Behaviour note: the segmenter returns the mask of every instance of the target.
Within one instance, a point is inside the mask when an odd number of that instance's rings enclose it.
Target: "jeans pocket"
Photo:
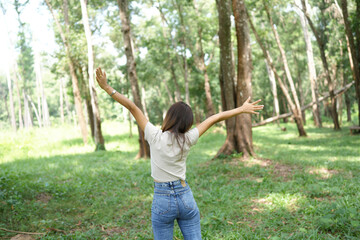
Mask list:
[[[152,212],[162,215],[165,214],[170,211],[170,195],[164,194],[154,194],[152,206]]]
[[[189,210],[194,210],[196,207],[196,203],[191,190],[188,191],[183,194],[182,194],[179,196],[184,205],[185,208]]]

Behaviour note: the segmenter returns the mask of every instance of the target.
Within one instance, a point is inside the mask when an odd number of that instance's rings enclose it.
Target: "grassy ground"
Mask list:
[[[282,124],[288,131],[281,131],[274,125],[255,128],[253,132],[254,146],[258,155],[257,158],[245,161],[236,155],[211,160],[225,139],[224,130],[220,128],[214,128],[203,136],[192,150],[188,158],[188,168],[187,177],[201,212],[201,222],[203,239],[360,239],[360,135],[350,136],[348,127],[343,127],[341,131],[335,132],[328,126],[320,130],[310,126],[306,127],[309,137],[298,138],[294,124]],[[137,150],[137,137],[129,138],[128,127],[117,123],[103,123],[107,152],[93,152],[94,145],[83,146],[78,131],[69,126],[23,132],[16,135],[10,132],[1,132],[0,139],[0,228],[19,231],[47,233],[32,237],[46,239],[152,239],[150,212],[152,200],[152,183],[149,160],[134,160]],[[17,234],[0,230],[0,238],[9,238]],[[175,227],[175,239],[182,239],[180,229]]]

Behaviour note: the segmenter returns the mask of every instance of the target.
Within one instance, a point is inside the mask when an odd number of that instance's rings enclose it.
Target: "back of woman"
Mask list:
[[[213,115],[208,118],[196,127],[190,130],[193,124],[193,114],[191,108],[186,103],[178,102],[172,105],[169,109],[162,125],[161,129],[156,127],[150,123],[143,113],[134,103],[107,84],[106,73],[99,68],[96,71],[96,78],[100,87],[106,91],[111,97],[129,110],[136,120],[139,126],[145,133],[145,138],[148,142],[150,146],[151,164],[151,175],[154,180],[154,197],[151,211],[152,225],[155,240],[169,240],[173,239],[174,222],[177,221],[185,240],[194,240],[201,239],[200,218],[199,210],[195,201],[191,190],[186,180],[186,159],[190,149],[197,141],[213,124],[230,118],[243,113],[254,114],[259,114],[256,111],[263,109],[263,105],[257,105],[261,100],[250,103],[250,96],[241,107],[240,107]]]

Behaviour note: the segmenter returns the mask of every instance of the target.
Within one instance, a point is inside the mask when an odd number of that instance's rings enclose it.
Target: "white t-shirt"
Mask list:
[[[145,127],[145,139],[149,143],[150,147],[151,165],[151,175],[156,181],[161,182],[166,182],[175,181],[180,179],[185,181],[186,175],[186,159],[189,152],[191,146],[195,145],[199,137],[199,133],[197,128],[193,128],[185,133],[185,141],[183,149],[183,153],[181,153],[181,148],[175,138],[174,134],[168,131],[162,132],[162,130],[154,126],[152,123],[148,122]],[[182,142],[180,139],[180,143],[182,146]]]

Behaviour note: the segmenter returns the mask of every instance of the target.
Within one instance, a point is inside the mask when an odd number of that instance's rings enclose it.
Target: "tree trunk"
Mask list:
[[[355,84],[355,89],[358,106],[358,125],[360,125],[360,74],[359,70],[360,66],[359,67],[358,59],[356,55],[356,51],[353,34],[351,30],[351,26],[348,18],[347,1],[348,0],[341,0],[341,7],[342,9],[345,28],[346,36],[348,37],[350,50],[349,55],[349,57],[350,63],[352,59],[352,62],[351,67]],[[359,3],[357,3],[357,7],[359,7]],[[359,11],[358,8],[357,11]],[[351,52],[351,57],[350,55]]]
[[[64,80],[63,78],[60,80],[63,87],[63,92],[65,103],[66,111],[68,119],[68,122],[71,123],[72,121],[72,114],[70,110],[70,106],[67,93],[66,90],[66,85],[64,85]]]
[[[204,59],[205,55],[203,51],[202,42],[202,31],[201,27],[198,27],[198,52],[194,58],[194,59],[199,70],[203,73],[204,77],[204,87],[206,99],[206,111],[207,109],[206,116],[208,117],[215,114],[215,112],[212,100],[210,82],[209,77],[207,73],[207,66],[205,65],[205,61]]]
[[[20,90],[18,82],[18,78],[19,76],[15,70],[14,72],[14,78],[16,90],[17,96],[18,106],[19,104],[18,112],[19,124],[19,128],[22,129],[24,128],[24,122],[22,110],[22,106],[21,99]]]
[[[300,107],[304,105],[305,101],[304,93],[303,88],[301,74],[298,66],[299,64],[296,56],[295,54],[293,55],[295,67],[296,68],[297,76],[298,81],[296,85],[295,85],[298,90],[300,98]],[[303,109],[301,112],[302,116],[303,124],[306,125],[306,117],[305,112]]]
[[[233,70],[232,60],[231,35],[231,6],[229,0],[216,0],[217,7],[218,13],[219,25],[219,29],[218,36],[219,34],[220,54],[220,66],[219,79],[221,91],[222,105],[223,111],[229,110],[235,108],[235,92]],[[225,142],[218,152],[217,156],[221,154],[229,155],[233,153],[236,149],[235,129],[236,125],[236,118],[230,118],[225,121],[227,133],[227,136]]]
[[[265,59],[265,62],[269,78],[270,82],[271,90],[273,95],[274,103],[274,110],[275,116],[279,116],[280,114],[279,102],[278,100],[277,89],[275,77],[273,72],[267,61]],[[279,124],[279,121],[277,121],[277,124]]]
[[[295,104],[295,108],[298,113],[296,115],[294,114],[295,121],[301,123],[299,124],[303,126],[303,120],[302,116],[300,103],[297,94],[295,87],[290,70],[288,64],[285,52],[281,44],[279,35],[275,27],[268,7],[265,1],[264,0],[264,5],[269,21],[276,41],[280,52],[286,76],[289,83]],[[300,134],[300,136],[306,136],[306,134],[304,135]]]
[[[33,126],[32,118],[31,117],[29,105],[28,100],[26,96],[25,90],[23,88],[23,92],[24,108],[24,127],[27,129],[32,128]]]
[[[38,86],[38,105],[40,105],[39,112],[40,121],[41,119],[44,127],[48,127],[51,125],[50,120],[49,111],[46,97],[44,89],[43,84],[41,73],[41,67],[40,54],[39,54],[37,46],[35,48],[34,46],[35,64],[35,69],[36,79]]]
[[[70,52],[71,52],[71,49],[70,44],[67,40],[59,21],[55,15],[49,0],[45,0],[48,7],[52,15],[60,33],[61,38],[63,42],[68,60],[68,64],[70,71],[72,82],[74,98],[76,111],[77,114],[80,127],[83,140],[83,141],[86,145],[87,142],[88,132],[85,119],[83,110],[82,105],[78,79],[76,75],[74,66]],[[68,28],[69,24],[68,22],[65,22],[65,27]],[[66,10],[64,15],[67,15]]]
[[[127,0],[118,0],[119,12],[121,20],[121,29],[123,34],[125,51],[126,56],[127,60],[127,68],[128,74],[130,81],[132,93],[134,100],[134,102],[139,109],[143,112],[143,107],[141,101],[139,90],[138,81],[136,70],[136,65],[134,56],[133,43],[132,39],[131,34],[130,22],[128,14],[128,4]],[[144,132],[138,127],[140,148],[136,158],[146,158],[150,157],[150,151],[148,143],[144,140]]]
[[[144,108],[144,114],[147,119],[149,119],[149,116],[147,111],[146,102],[146,93],[144,87],[145,86],[141,86],[142,96],[141,95],[142,104]]]
[[[262,50],[264,56],[272,70],[277,80],[282,91],[291,110],[294,115],[295,123],[296,123],[299,134],[299,136],[306,136],[306,132],[304,128],[303,123],[304,122],[300,121],[301,117],[301,110],[298,110],[295,105],[290,95],[286,86],[283,81],[278,74],[276,68],[274,67],[272,59],[269,53],[264,46],[253,24],[249,15],[247,14],[250,26],[256,38],[257,42]]]
[[[91,98],[90,96],[86,96],[85,99],[85,107],[86,113],[84,113],[88,115],[88,123],[90,127],[90,129],[91,135],[94,140],[95,136],[95,123],[93,110],[91,102]]]
[[[342,42],[343,41],[339,40],[340,52],[340,86],[344,87],[345,85],[344,69],[343,60],[343,49]],[[340,125],[342,125],[343,106],[343,98],[341,94],[339,98],[338,96],[339,110],[338,108],[339,118]],[[344,94],[346,94],[345,92]]]
[[[331,79],[329,70],[327,60],[325,53],[325,45],[317,31],[314,25],[307,12],[305,1],[306,0],[301,0],[302,6],[303,11],[314,34],[317,41],[320,52],[322,62],[326,79],[328,83],[329,92],[331,100],[331,107],[332,117],[334,124],[334,129],[336,130],[340,130],[340,128],[336,106],[336,99],[334,96],[334,87]]]
[[[164,84],[164,86],[168,95],[170,105],[171,103],[171,106],[174,102],[174,98],[173,100],[172,94],[169,89],[166,81],[165,78],[162,78],[162,80]]]
[[[63,94],[64,93],[63,88],[62,79],[60,79],[59,86],[60,105],[60,109],[61,123],[63,124],[65,123],[64,114],[64,103],[63,105],[64,101]]]
[[[317,101],[318,97],[318,93],[317,80],[316,71],[313,54],[313,50],[311,41],[308,30],[306,17],[303,12],[299,12],[301,26],[302,26],[303,33],[305,41],[306,48],[308,69],[309,73],[309,77],[311,85],[312,100]],[[312,112],[315,126],[319,128],[323,127],[322,126],[322,123],[319,110],[320,108],[320,104],[321,103],[317,102],[312,106]]]
[[[249,96],[252,96],[251,80],[252,66],[251,52],[250,41],[250,34],[246,15],[245,0],[233,0],[232,3],[235,20],[236,33],[237,37],[238,68],[237,75],[236,106],[239,107],[246,101]],[[240,148],[238,152],[243,152],[243,157],[248,157],[255,154],[253,149],[252,134],[251,114],[241,114],[236,117],[236,121],[237,143]]]
[[[12,84],[10,76],[9,66],[7,64],[6,69],[6,74],[8,87],[8,91],[10,102],[10,119],[11,125],[14,131],[18,130],[17,129],[15,117],[14,103],[12,89]]]
[[[36,116],[38,123],[38,124],[40,128],[42,127],[42,123],[41,120],[40,115],[34,103],[31,99],[29,95],[26,94],[25,97],[26,97],[28,102],[30,102],[30,104],[31,104]]]
[[[87,42],[88,54],[88,66],[89,84],[89,88],[91,99],[91,103],[93,116],[94,132],[94,139],[96,147],[96,151],[99,150],[105,150],[105,142],[102,134],[101,125],[100,111],[98,105],[97,95],[95,87],[94,78],[94,69],[93,49],[91,36],[91,32],[90,28],[85,0],[80,0],[82,12],[82,17],[86,38]]]
[[[183,45],[183,55],[182,53],[184,71],[185,91],[185,101],[189,106],[190,104],[189,83],[188,70],[188,66],[186,53],[187,47],[186,33],[184,20],[183,17],[181,4],[178,3],[178,0],[175,0],[179,15],[181,28],[181,36],[180,40]]]

